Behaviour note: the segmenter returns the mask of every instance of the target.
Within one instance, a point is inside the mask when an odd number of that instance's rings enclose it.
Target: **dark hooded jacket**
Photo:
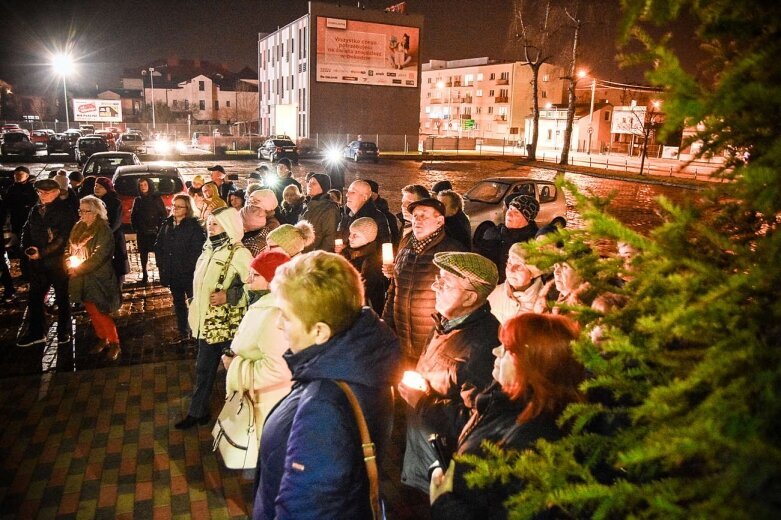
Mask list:
[[[186,217],[177,225],[172,215],[164,221],[157,236],[154,248],[161,284],[167,287],[192,289],[193,280],[196,263],[202,251],[206,236],[196,217]]]
[[[315,345],[294,354],[289,349],[285,355],[294,383],[292,391],[269,413],[263,429],[253,519],[275,519],[371,518],[368,481],[357,424],[351,407],[344,393],[332,380],[345,380],[356,395],[366,419],[381,465],[383,452],[390,440],[393,412],[392,386],[398,380],[399,346],[397,336],[366,306],[353,326],[321,345]]]

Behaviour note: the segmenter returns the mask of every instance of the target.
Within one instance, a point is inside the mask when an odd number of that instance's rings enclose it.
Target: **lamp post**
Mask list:
[[[641,155],[641,162],[639,171],[639,175],[643,176],[645,158],[646,158],[649,137],[651,132],[656,125],[655,117],[658,115],[658,110],[661,106],[661,101],[655,99],[651,104],[650,111],[646,110],[646,115],[644,119],[643,130],[644,140]]]
[[[70,127],[66,82],[66,77],[73,71],[73,62],[71,57],[69,54],[59,53],[53,56],[52,65],[56,73],[62,77],[63,84],[64,98],[66,117],[66,130]]]
[[[148,70],[150,76],[151,94],[152,115],[153,121],[153,132],[156,131],[155,103],[154,98],[154,87],[153,76],[155,71],[155,67],[149,67],[148,69],[142,70],[142,75],[146,75]]]
[[[593,130],[593,117],[595,97],[596,78],[592,76],[591,83],[591,94],[590,105],[589,118],[588,135],[588,139],[587,154],[590,155],[591,149],[592,138]],[[586,71],[582,70],[578,72],[578,76],[580,79],[585,78],[588,74]]]

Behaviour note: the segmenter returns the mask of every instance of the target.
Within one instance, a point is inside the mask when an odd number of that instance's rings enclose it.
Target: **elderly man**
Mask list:
[[[427,441],[431,433],[439,433],[448,446],[456,447],[459,434],[468,420],[475,396],[491,383],[494,361],[492,350],[499,345],[498,335],[499,323],[491,313],[487,299],[499,280],[496,265],[490,260],[475,253],[441,252],[434,256],[434,264],[440,271],[432,286],[436,296],[435,327],[425,350],[417,363],[416,372],[423,378],[419,387],[409,386],[403,381],[399,386],[399,393],[408,405],[406,447],[402,472],[402,482],[426,493],[429,486],[428,468],[436,459],[436,454]]]
[[[370,184],[363,180],[355,180],[348,188],[346,197],[347,201],[344,209],[344,213],[338,228],[338,234],[345,244],[348,242],[350,229],[350,225],[358,219],[364,217],[372,218],[377,224],[377,243],[383,243],[390,242],[391,238],[390,231],[386,216],[376,206],[371,196],[372,193]],[[335,252],[342,252],[338,250]]]
[[[225,181],[226,174],[224,168],[220,165],[216,165],[207,169],[211,172],[211,180],[217,185],[219,196],[222,200],[228,203],[229,194],[237,190],[233,183],[229,181]]]
[[[19,338],[16,344],[22,348],[45,343],[45,331],[44,298],[53,285],[58,309],[57,336],[59,345],[70,342],[70,304],[68,294],[68,277],[66,272],[64,255],[70,232],[76,221],[75,217],[67,201],[60,198],[60,186],[53,178],[35,181],[35,188],[40,200],[32,209],[22,232],[21,247],[30,265],[31,283],[28,304],[29,326],[26,333]]]
[[[497,286],[488,298],[491,307],[491,311],[501,324],[513,317],[525,312],[542,313],[549,312],[548,301],[550,297],[554,302],[558,294],[555,289],[551,290],[553,285],[553,276],[546,277],[539,268],[525,261],[526,254],[523,248],[523,244],[519,242],[512,245],[509,252],[505,270],[506,277],[505,282]]]
[[[334,253],[338,225],[341,217],[341,211],[338,205],[330,199],[327,193],[331,186],[328,174],[314,173],[307,178],[307,201],[299,217],[299,221],[306,220],[312,224],[315,232],[314,242],[306,248],[305,252],[316,250],[323,250]]]
[[[431,285],[434,281],[439,270],[433,263],[435,253],[449,251],[464,251],[464,246],[444,234],[444,207],[437,199],[426,198],[409,204],[413,231],[402,239],[393,265],[383,265],[383,273],[392,280],[382,317],[399,335],[405,365],[410,368],[415,365],[427,342],[431,329],[431,317],[435,309],[435,300]]]

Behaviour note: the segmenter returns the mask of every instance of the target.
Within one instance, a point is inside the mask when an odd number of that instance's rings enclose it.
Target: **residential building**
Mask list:
[[[596,153],[608,150],[611,142],[611,129],[613,105],[603,102],[595,102],[592,112],[590,103],[576,104],[570,144],[570,150],[575,151]],[[561,151],[563,147],[568,108],[566,104],[548,104],[541,108],[538,123],[538,136],[537,149],[538,153],[549,151]],[[532,115],[525,119],[524,143],[532,143]]]
[[[486,57],[450,61],[434,60],[422,66],[422,82],[420,106],[420,123],[421,133],[430,135],[476,137],[484,139],[511,141],[517,143],[523,139],[525,119],[533,112],[533,105],[531,84],[532,74],[531,68],[519,62],[493,61]],[[541,107],[548,103],[561,103],[564,97],[564,82],[562,68],[548,64],[543,64],[538,74],[538,100]]]
[[[405,135],[417,138],[419,126],[420,75],[419,46],[423,16],[314,2],[309,2],[309,13],[272,33],[259,35],[258,74],[260,98],[259,117],[261,133],[267,135],[284,133],[292,137],[344,141],[350,136],[381,134],[387,136],[381,146],[396,146],[403,141]]]

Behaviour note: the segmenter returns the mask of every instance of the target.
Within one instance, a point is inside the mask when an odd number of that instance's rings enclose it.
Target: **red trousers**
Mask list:
[[[119,341],[118,333],[114,321],[109,315],[105,314],[98,310],[94,303],[85,301],[83,303],[86,310],[90,317],[95,332],[99,339],[107,341],[111,343],[118,343]]]

